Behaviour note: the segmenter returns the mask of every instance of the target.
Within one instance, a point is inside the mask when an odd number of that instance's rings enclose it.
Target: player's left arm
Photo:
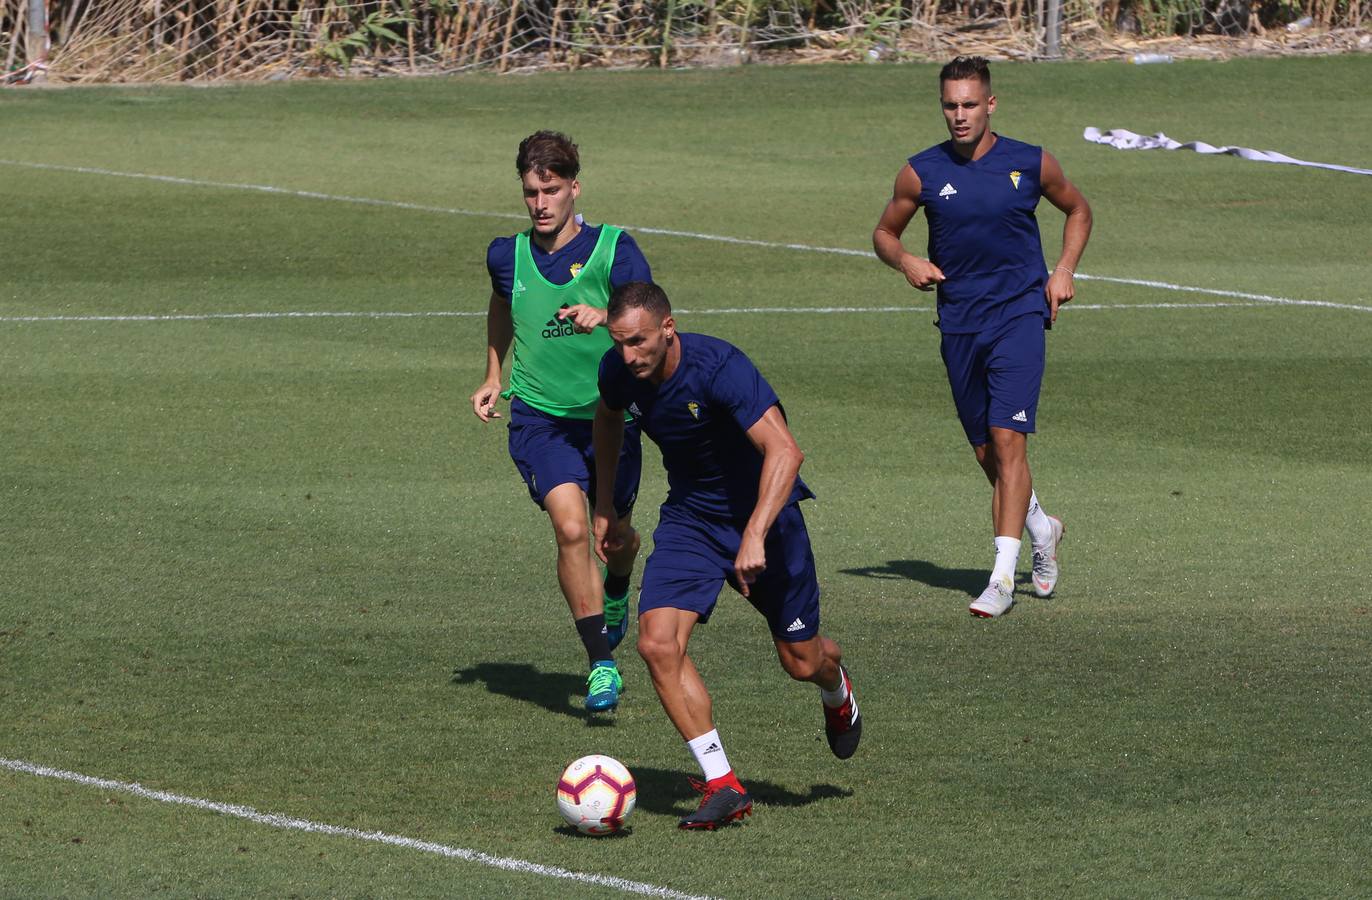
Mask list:
[[[792,493],[804,456],[797,444],[778,406],[773,404],[745,434],[763,456],[757,502],[743,532],[735,564],[742,594],[748,596],[748,586],[766,567],[764,544],[767,534]]]
[[[592,526],[593,550],[602,562],[607,562],[608,554],[620,550],[622,543],[614,499],[618,462],[625,432],[623,412],[610,406],[602,396],[597,408],[593,422],[593,443],[596,471],[596,489],[593,504]]]
[[[1074,275],[1089,238],[1093,220],[1090,205],[1082,193],[1065,175],[1058,161],[1046,149],[1042,154],[1040,177],[1041,194],[1066,215],[1061,254],[1048,280],[1046,294],[1052,319],[1056,320],[1059,307],[1074,298]]]
[[[634,239],[626,232],[621,232],[618,237],[609,279],[609,287],[611,291],[629,282],[652,282],[652,274],[649,265]],[[607,322],[606,309],[585,304],[576,304],[559,311],[557,315],[562,319],[570,319],[576,332],[589,333]]]

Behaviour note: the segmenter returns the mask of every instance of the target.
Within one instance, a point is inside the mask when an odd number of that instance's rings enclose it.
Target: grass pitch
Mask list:
[[[1093,203],[1097,225],[1082,272],[1356,307],[1310,307],[1086,280],[1049,339],[1049,371],[1031,456],[1042,501],[1068,524],[1060,594],[986,624],[965,613],[989,566],[987,491],[953,417],[926,298],[871,259],[635,232],[687,329],[713,332],[746,348],[785,401],[820,501],[806,505],[825,593],[825,630],[843,644],[867,718],[863,749],[845,765],[828,756],[814,692],[784,678],[760,619],[730,593],[693,643],[731,759],[760,802],[748,825],[711,835],[677,833],[692,766],[632,652],[620,653],[629,692],[609,725],[582,715],[583,659],[555,583],[551,534],[506,458],[503,429],[478,424],[465,403],[482,372],[485,243],[520,226],[513,148],[536,127],[568,129],[584,148],[583,210],[593,222],[862,250],[903,158],[943,137],[931,67],[860,66],[174,89],[2,92],[0,159],[98,171],[0,165],[5,237],[0,299],[0,534],[0,756],[335,825],[703,894],[730,896],[1352,896],[1369,894],[1369,613],[1364,509],[1372,490],[1368,179],[1180,153],[1121,153],[1081,141],[1086,124],[1280,150],[1299,157],[1366,167],[1368,58],[1211,64],[996,66],[999,131],[1049,147]],[[343,838],[308,834],[0,768],[0,893],[8,895],[609,896],[617,891]],[[552,785],[568,760],[591,751],[624,759],[641,784],[630,837],[584,840],[559,828]],[[637,522],[648,534],[665,487],[649,448]],[[466,313],[420,317],[193,318],[282,313]],[[712,309],[895,307],[902,312],[712,313]],[[412,204],[420,209],[266,192],[251,185]],[[1312,135],[1307,114],[1314,95],[1341,123]],[[1040,216],[1050,256],[1062,222],[1046,205]],[[219,186],[113,175],[166,175]]]

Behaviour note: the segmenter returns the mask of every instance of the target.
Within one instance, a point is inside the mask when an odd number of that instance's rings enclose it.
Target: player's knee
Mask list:
[[[992,427],[990,431],[990,444],[996,457],[1022,452],[1027,442],[1026,434],[1008,428]]]
[[[589,540],[590,535],[588,523],[582,519],[570,518],[565,520],[554,521],[553,526],[557,543],[561,547],[567,547],[582,548]]]
[[[640,538],[638,532],[631,527],[623,530],[620,535],[623,549],[619,552],[636,556],[640,548]]]
[[[1009,467],[1021,467],[1027,458],[1027,440],[1024,434],[1007,429],[993,428],[991,442],[994,450],[988,455],[988,461],[992,463],[998,472],[1003,472]]]
[[[647,631],[640,630],[636,647],[640,656],[651,669],[667,665],[678,659],[681,655],[681,650],[677,641],[671,637],[662,637]]]
[[[781,665],[790,677],[798,681],[809,682],[814,680],[817,676],[821,666],[821,659],[816,655],[801,655],[785,653],[780,656]]]

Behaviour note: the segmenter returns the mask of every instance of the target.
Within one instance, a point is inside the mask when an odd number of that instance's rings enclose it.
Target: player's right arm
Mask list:
[[[876,254],[884,263],[902,273],[910,285],[925,292],[931,290],[946,278],[938,267],[929,260],[914,255],[905,250],[900,237],[918,209],[922,185],[919,176],[910,165],[906,164],[897,175],[892,197],[886,206],[873,233],[873,243]]]
[[[593,445],[596,468],[596,493],[592,520],[593,528],[593,549],[602,562],[608,562],[608,554],[620,550],[622,542],[614,500],[618,463],[624,435],[624,419],[622,410],[614,410],[602,399],[598,405],[593,424]]]
[[[487,347],[486,374],[483,382],[470,398],[475,415],[484,422],[501,416],[494,408],[501,391],[501,381],[504,359],[513,340],[514,328],[510,302],[497,291],[492,291],[487,318]]]

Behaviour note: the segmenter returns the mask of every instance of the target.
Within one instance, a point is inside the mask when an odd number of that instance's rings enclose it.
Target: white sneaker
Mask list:
[[[1032,581],[1035,594],[1041,598],[1049,598],[1053,593],[1059,576],[1058,549],[1065,532],[1065,527],[1059,518],[1048,516],[1052,529],[1052,540],[1050,545],[1043,548],[1033,547]]]
[[[990,582],[987,587],[977,599],[970,604],[969,611],[973,616],[988,618],[998,617],[1006,612],[1014,605],[1013,590],[1013,584],[998,579]]]

